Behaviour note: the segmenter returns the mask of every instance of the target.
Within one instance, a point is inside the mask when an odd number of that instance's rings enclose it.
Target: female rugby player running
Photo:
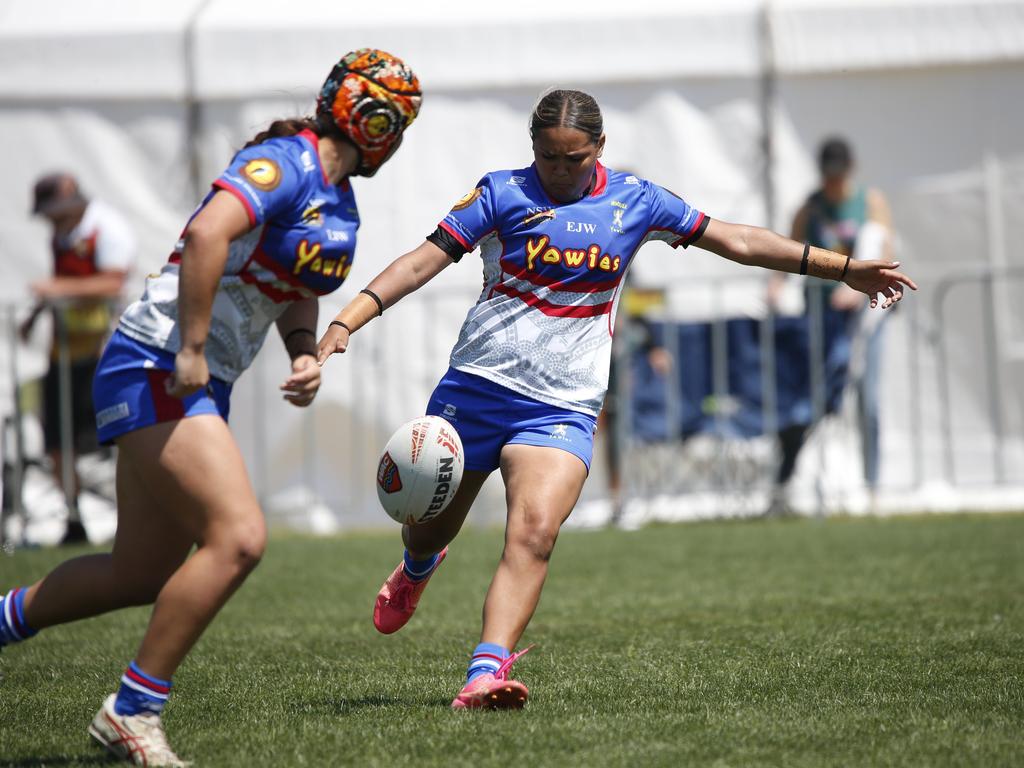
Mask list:
[[[241,456],[226,422],[232,382],[249,366],[274,322],[291,358],[291,373],[281,386],[285,399],[300,407],[311,403],[321,383],[315,347],[318,297],[339,288],[351,266],[359,219],[349,176],[372,176],[400,145],[402,134],[417,116],[421,98],[417,77],[399,59],[381,51],[365,49],[348,54],[333,68],[319,94],[315,118],[276,121],[237,154],[189,222],[162,273],[149,279],[144,297],[126,310],[98,366],[93,389],[100,440],[118,443],[118,526],[112,554],[86,556],[67,561],[34,585],[9,591],[0,601],[0,645],[28,638],[44,628],[128,606],[155,603],[148,629],[116,692],[105,701],[89,729],[92,736],[117,756],[144,766],[185,765],[168,746],[159,715],[170,692],[172,675],[212,619],[261,558],[266,542],[265,524]]]
[[[871,305],[891,306],[913,282],[888,261],[855,262],[824,249],[811,248],[762,228],[715,221],[667,190],[633,175],[611,171],[599,162],[605,143],[601,113],[593,97],[578,91],[554,90],[541,97],[529,121],[535,161],[530,167],[487,173],[419,247],[394,261],[338,315],[319,342],[318,362],[346,349],[352,333],[479,245],[483,262],[485,288],[468,315],[450,358],[450,365],[429,401],[426,412],[454,423],[464,443],[466,471],[457,495],[443,513],[426,524],[403,527],[405,557],[380,590],[374,610],[374,624],[383,634],[397,631],[410,619],[429,578],[447,553],[486,477],[499,467],[506,487],[507,519],[504,551],[484,602],[482,635],[469,663],[466,684],[451,703],[454,708],[516,708],[526,703],[527,687],[508,676],[515,648],[538,603],[557,535],[577,500],[589,469],[595,421],[607,389],[613,315],[622,278],[640,245],[655,239],[684,247],[693,244],[740,263],[838,280],[869,295]]]

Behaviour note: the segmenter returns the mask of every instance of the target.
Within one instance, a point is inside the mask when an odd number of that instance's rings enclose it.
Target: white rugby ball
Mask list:
[[[411,525],[428,522],[442,512],[454,496],[462,479],[464,462],[462,442],[457,432],[449,422],[439,416],[422,416],[399,427],[389,440],[380,459],[377,472],[377,490],[380,501],[387,514],[398,522]]]

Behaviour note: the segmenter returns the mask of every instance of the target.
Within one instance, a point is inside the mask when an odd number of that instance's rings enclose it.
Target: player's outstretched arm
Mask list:
[[[318,345],[317,361],[321,367],[332,353],[343,353],[347,348],[350,335],[404,297],[421,287],[453,262],[450,256],[432,242],[424,241],[420,246],[396,259],[383,271],[334,318],[321,338]]]
[[[900,263],[886,260],[857,261],[825,249],[810,247],[763,228],[711,220],[702,237],[694,243],[700,247],[739,263],[792,273],[806,274],[816,277],[844,282],[852,288],[868,295],[871,307],[888,308],[902,298],[904,285],[916,291],[917,286],[909,277],[896,269]]]

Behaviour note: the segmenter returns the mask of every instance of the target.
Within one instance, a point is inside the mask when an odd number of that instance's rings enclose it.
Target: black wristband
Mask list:
[[[365,288],[360,291],[360,293],[365,294],[371,298],[377,304],[378,310],[378,316],[382,316],[384,309],[382,301],[379,296],[368,288]]]
[[[808,270],[808,264],[810,247],[810,243],[805,243],[801,262],[799,272],[802,275],[806,275]]]
[[[839,281],[843,281],[846,277],[851,258],[850,255],[847,255],[846,259]]]
[[[312,335],[315,339],[316,333],[312,329],[302,328],[296,328],[287,333],[284,337],[283,341],[286,346],[291,338],[295,335],[299,333],[304,333]]]
[[[341,321],[334,320],[329,323],[329,326],[335,326],[333,325],[339,326],[343,328],[351,335],[352,331],[348,325]]]

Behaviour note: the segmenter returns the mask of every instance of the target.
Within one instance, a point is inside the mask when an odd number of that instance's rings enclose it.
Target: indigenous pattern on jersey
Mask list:
[[[232,383],[251,362],[263,342],[269,327],[292,302],[325,294],[339,288],[351,269],[359,220],[354,194],[349,184],[331,185],[319,161],[317,136],[305,130],[296,136],[273,139],[239,151],[194,215],[221,189],[240,199],[254,228],[230,244],[229,256],[213,303],[210,329],[205,352],[211,375]],[[176,353],[180,347],[177,311],[179,269],[184,243],[181,239],[161,273],[149,278],[142,299],[129,307],[122,316],[119,330],[138,341]]]
[[[654,239],[685,246],[701,235],[707,218],[671,192],[636,176],[612,171],[598,164],[593,192],[575,203],[559,204],[547,198],[534,167],[488,173],[446,216],[440,226],[469,250],[480,245],[485,285],[476,305],[470,310],[451,356],[451,367],[469,372],[546,403],[594,415],[598,414],[607,388],[614,314],[624,273],[639,246]]]

